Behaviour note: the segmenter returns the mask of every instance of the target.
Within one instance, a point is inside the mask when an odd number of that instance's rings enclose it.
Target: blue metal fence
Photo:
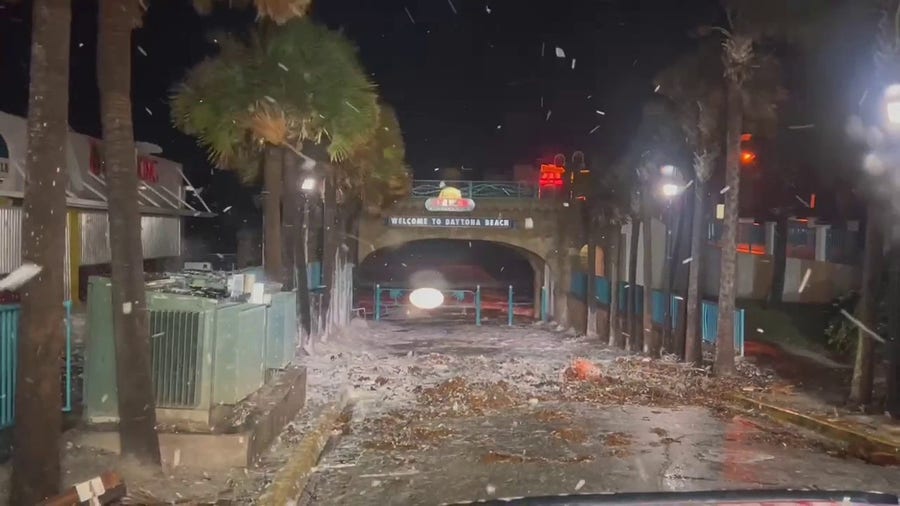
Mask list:
[[[323,275],[321,262],[310,262],[307,266],[308,286],[310,290],[316,289],[322,285]]]
[[[717,331],[718,306],[713,302],[703,301],[702,306],[702,330],[703,340],[708,343],[715,343]],[[735,313],[735,347],[743,356],[745,333],[745,313],[743,309],[737,309]],[[665,296],[663,292],[654,290],[652,297],[652,318],[654,323],[661,326],[664,320]],[[582,301],[586,300],[587,273],[573,273],[570,292]],[[609,281],[602,277],[595,276],[595,298],[600,304],[609,305],[610,285]],[[681,297],[672,294],[671,301],[671,322],[672,328],[676,328],[685,302]],[[621,282],[619,286],[618,310],[621,315],[626,314],[627,300],[629,289],[628,283]],[[637,284],[637,303],[633,313],[640,316],[643,312],[643,287]]]
[[[409,295],[415,290],[410,288],[383,287],[376,283],[374,291],[374,319],[379,322],[383,317],[389,316],[389,312],[398,308],[413,307],[409,300]],[[445,301],[454,300],[458,303],[454,307],[469,307],[466,300],[471,294],[472,298],[472,306],[475,311],[475,324],[480,326],[482,322],[482,310],[481,287],[476,285],[475,290],[441,290]],[[447,307],[446,303],[441,307]]]
[[[12,426],[15,418],[15,395],[17,364],[17,348],[21,308],[20,304],[5,304],[0,306],[0,430]],[[72,410],[72,350],[71,300],[64,303],[65,309],[65,352],[63,405],[62,410],[67,412]]]
[[[702,304],[701,317],[702,337],[704,342],[711,343],[715,343],[717,337],[718,315],[718,308],[717,304],[703,300]],[[734,319],[734,333],[735,349],[742,357],[744,354],[745,330],[745,309],[736,309]]]

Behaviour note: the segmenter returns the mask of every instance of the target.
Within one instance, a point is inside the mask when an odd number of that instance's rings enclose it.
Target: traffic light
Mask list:
[[[742,149],[740,159],[742,165],[751,165],[756,162],[757,157],[756,153],[752,151],[746,149]]]
[[[746,133],[741,135],[741,143],[740,164],[743,166],[747,166],[754,165],[757,159],[757,155],[752,146],[748,146],[747,144],[752,142],[753,138],[752,134]]]

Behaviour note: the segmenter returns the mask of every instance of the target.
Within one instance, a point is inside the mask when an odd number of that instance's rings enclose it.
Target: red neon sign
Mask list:
[[[547,164],[542,164],[539,183],[540,189],[562,188],[563,184],[563,178],[565,171],[563,167]]]
[[[140,180],[150,183],[157,183],[159,179],[157,167],[157,160],[144,156],[139,156],[137,160],[137,172]],[[90,153],[89,168],[90,172],[98,176],[105,175],[105,162],[100,152],[99,145],[93,142],[90,145]]]

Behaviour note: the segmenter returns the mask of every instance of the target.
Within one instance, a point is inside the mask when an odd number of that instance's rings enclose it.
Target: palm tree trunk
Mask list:
[[[60,323],[63,319],[63,255],[65,250],[66,188],[66,150],[68,130],[68,78],[71,10],[70,0],[35,0],[32,9],[32,43],[28,116],[27,171],[23,202],[24,214],[22,226],[22,259],[43,266],[41,273],[24,288],[21,294],[22,308],[17,356],[13,466],[9,504],[35,504],[57,493],[61,479],[59,449],[62,422],[59,390],[60,378],[59,360],[64,342],[63,329]]]
[[[626,345],[630,350],[639,349],[634,342],[639,339],[641,322],[637,314],[637,303],[638,299],[637,290],[637,262],[639,242],[640,224],[639,218],[635,215],[631,217],[631,234],[629,248],[629,273],[628,288],[626,295],[628,299],[626,317],[629,335]]]
[[[650,212],[649,192],[645,192],[648,194],[643,197],[644,212],[643,223],[643,270],[644,274],[643,281],[643,315],[641,329],[643,338],[643,351],[647,353],[652,357],[658,357],[660,353],[660,342],[659,335],[654,332],[652,314],[653,275],[652,268],[653,264],[652,249],[652,218]],[[634,350],[641,351],[641,347]]]
[[[619,260],[621,240],[621,230],[619,226],[615,226],[609,246],[608,256],[609,260],[609,273],[610,299],[608,308],[609,314],[608,329],[609,327],[609,345],[620,348],[624,347],[623,335],[619,330],[618,310],[619,304],[618,298],[619,270]]]
[[[101,0],[99,10],[98,67],[105,163],[107,173],[113,310],[119,419],[119,436],[122,455],[135,458],[142,463],[160,465],[159,439],[156,432],[155,399],[151,373],[151,346],[144,280],[136,155],[133,134],[131,94],[131,34],[139,19],[140,11],[137,1]]]
[[[588,246],[587,267],[586,300],[586,336],[591,337],[597,337],[597,310],[596,287],[596,237],[595,224],[591,214],[591,210],[588,208],[587,248]]]
[[[281,151],[283,156],[283,193],[281,214],[282,218],[282,252],[286,275],[284,276],[285,290],[290,291],[295,288],[298,275],[295,246],[300,232],[299,219],[300,194],[298,158],[295,154],[285,149]]]
[[[309,197],[302,194],[302,210],[297,221],[300,226],[300,233],[295,237],[294,250],[295,261],[298,270],[297,285],[297,310],[303,332],[300,340],[308,340],[311,335],[311,308],[310,289],[308,275],[308,257],[307,253],[308,245]]]
[[[702,238],[705,225],[704,203],[705,197],[705,183],[696,180],[694,186],[694,197],[693,202],[694,206],[691,230],[691,261],[689,265],[689,270],[686,317],[685,361],[690,364],[699,365],[702,361],[702,328],[701,324],[702,306],[702,299],[699,288],[699,283],[704,247]]]
[[[323,257],[322,261],[323,271],[323,282],[324,286],[322,308],[322,314],[325,315],[326,322],[330,322],[329,311],[334,289],[338,235],[336,225],[337,203],[337,195],[336,180],[333,167],[327,167],[327,174],[324,200],[323,237]]]
[[[683,214],[682,203],[680,197],[671,206],[669,212],[674,215],[674,225],[667,232],[667,241],[670,245],[667,252],[665,274],[662,280],[665,284],[664,297],[662,336],[663,349],[670,353],[674,353],[681,359],[684,355],[684,340],[675,338],[679,336],[673,332],[672,317],[672,296],[679,265],[678,261],[681,245]]]
[[[282,148],[271,146],[266,148],[263,171],[264,187],[263,212],[264,230],[264,267],[267,278],[272,281],[283,282],[284,278],[284,269],[282,255],[281,220],[281,207],[283,176],[282,178],[283,166]]]
[[[739,83],[729,79],[727,83],[726,124],[726,184],[728,190],[725,194],[725,212],[721,242],[721,259],[716,346],[716,355],[714,368],[716,375],[730,375],[735,372],[734,343],[735,282],[736,274],[736,234],[739,216],[740,147],[743,118],[742,103],[742,91]]]
[[[286,245],[285,251],[289,267],[289,274],[287,278],[291,289],[296,288],[297,294],[295,310],[301,330],[301,344],[306,344],[305,340],[309,337],[311,329],[310,301],[306,246],[306,231],[307,197],[300,189],[301,174],[298,157],[293,153],[285,150],[285,161],[283,169],[284,183],[284,195],[283,220],[285,224],[285,234],[284,241]]]
[[[883,261],[883,234],[877,212],[871,204],[868,209],[866,225],[861,297],[858,304],[857,313],[860,320],[865,326],[871,329],[876,327],[877,321],[878,291]],[[858,334],[857,346],[849,400],[854,405],[866,405],[872,402],[874,370],[873,344],[872,340],[863,330],[859,329]]]

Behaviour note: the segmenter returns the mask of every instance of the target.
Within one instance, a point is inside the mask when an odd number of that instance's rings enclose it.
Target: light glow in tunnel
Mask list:
[[[425,287],[427,288],[418,288],[412,291],[409,296],[409,300],[412,305],[420,309],[434,309],[442,305],[444,301],[444,295],[439,289]]]

